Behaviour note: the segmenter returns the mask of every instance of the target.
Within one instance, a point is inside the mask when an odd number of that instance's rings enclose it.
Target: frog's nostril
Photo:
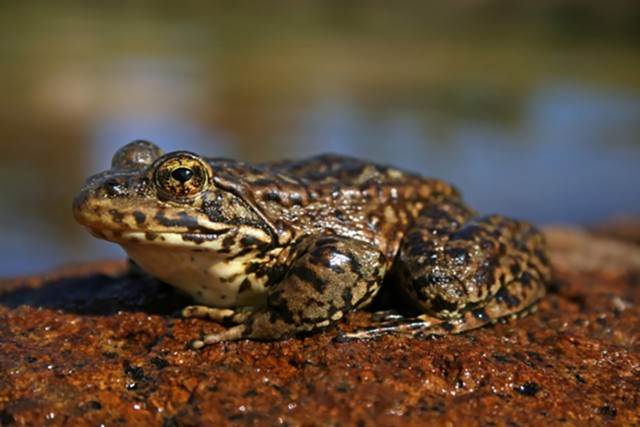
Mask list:
[[[110,196],[119,196],[123,194],[124,194],[125,190],[123,184],[118,181],[114,179],[109,179],[104,185],[105,192]]]

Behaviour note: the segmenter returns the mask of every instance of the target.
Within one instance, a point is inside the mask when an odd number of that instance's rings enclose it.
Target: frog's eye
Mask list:
[[[174,198],[187,198],[195,196],[204,190],[208,182],[209,176],[209,167],[202,159],[190,153],[179,153],[160,161],[155,170],[154,180],[157,187],[163,192]]]

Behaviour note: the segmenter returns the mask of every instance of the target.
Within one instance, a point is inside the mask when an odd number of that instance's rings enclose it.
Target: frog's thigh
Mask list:
[[[272,340],[286,337],[298,332],[310,331],[325,327],[343,317],[345,313],[370,300],[378,290],[386,267],[384,256],[373,246],[365,242],[337,236],[313,236],[302,242],[303,248],[282,281],[273,288],[267,299],[267,307],[256,312],[242,324],[223,331],[205,336],[202,341],[192,344],[196,347],[216,342],[246,338]]]
[[[464,313],[498,301],[500,292],[516,295],[518,304],[492,304],[484,323],[525,309],[544,294],[544,283],[549,280],[550,272],[543,235],[532,226],[526,223],[495,215],[483,217],[465,218],[470,213],[462,204],[452,203],[447,205],[431,208],[406,235],[401,247],[398,265],[403,284],[411,297],[426,314],[442,319],[453,320],[461,318]],[[456,228],[454,224],[463,224]]]

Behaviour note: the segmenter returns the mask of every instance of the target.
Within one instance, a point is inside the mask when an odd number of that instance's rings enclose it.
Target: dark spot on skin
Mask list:
[[[457,311],[458,307],[458,304],[447,301],[439,295],[432,299],[431,305],[433,310],[437,312],[448,311],[450,312]]]
[[[454,281],[453,277],[447,274],[447,272],[439,270],[434,270],[429,276],[422,278],[418,278],[416,284],[420,287],[440,287],[444,285],[448,285]]]
[[[153,232],[145,232],[145,239],[149,241],[152,241],[158,238],[158,234]]]
[[[238,290],[238,293],[243,293],[247,291],[251,290],[252,286],[251,281],[247,278],[245,278],[241,284]]]
[[[495,360],[502,363],[506,363],[510,361],[509,357],[506,355],[498,353],[495,353],[492,355]]]
[[[514,308],[519,306],[521,302],[519,298],[510,294],[507,288],[502,288],[497,292],[495,297],[498,302],[506,304],[508,308]]]
[[[327,318],[331,319],[335,313],[336,313],[341,310],[336,306],[338,305],[335,304],[330,304],[327,310]]]
[[[184,227],[190,230],[195,230],[199,228],[199,225],[196,217],[191,216],[186,212],[182,211],[177,213],[178,219],[171,219],[167,218],[165,212],[161,210],[155,215],[155,219],[162,225],[168,227]]]
[[[518,264],[517,263],[513,263],[510,267],[510,270],[513,276],[517,277],[520,273],[520,268]]]
[[[259,245],[262,241],[253,236],[249,235],[244,235],[246,236],[243,236],[240,242],[242,246],[248,247],[255,246]]]
[[[270,287],[277,283],[278,283],[282,280],[288,269],[288,265],[283,264],[279,264],[272,267],[273,268],[266,269],[262,272],[261,276],[267,275],[267,282],[265,283],[265,287]]]
[[[342,308],[341,306],[342,311],[347,311],[351,309],[353,305],[353,298],[352,287],[350,286],[345,286],[342,295],[343,300],[344,304]]]
[[[455,326],[455,325],[450,322],[445,321],[440,324],[440,327],[445,331],[449,333],[453,331]]]
[[[525,396],[529,396],[533,397],[534,396],[539,392],[541,388],[540,387],[537,383],[533,382],[527,382],[521,385],[513,387],[515,391]]]
[[[326,237],[317,241],[316,246],[328,246],[337,244],[340,241],[334,237]]]
[[[294,324],[295,322],[293,313],[290,309],[288,304],[285,298],[283,298],[282,291],[276,291],[269,295],[268,300],[268,305],[270,308],[270,320],[273,324],[278,321],[282,321],[288,324]]]
[[[245,271],[246,274],[251,274],[257,272],[260,267],[260,264],[258,263],[251,263],[246,266]]]
[[[235,240],[234,236],[230,234],[231,235],[228,235],[223,239],[222,244],[223,248],[228,249],[234,245],[235,244]]]
[[[202,244],[206,240],[204,236],[203,235],[195,234],[182,234],[180,238],[184,241],[189,241],[193,242],[197,244]]]
[[[292,274],[301,280],[312,285],[315,290],[319,293],[323,293],[326,287],[326,282],[319,276],[316,273],[313,269],[307,267],[301,266],[292,270]]]
[[[112,217],[112,221],[116,223],[122,223],[122,222],[124,218],[124,214],[114,209],[112,209],[108,211],[109,213]]]
[[[133,214],[135,220],[138,225],[143,225],[146,220],[146,216],[143,212],[139,211],[134,211]]]
[[[486,312],[483,308],[479,308],[472,311],[472,315],[478,320],[482,321],[486,321],[488,320],[488,316]]]
[[[467,250],[463,248],[448,248],[445,252],[445,256],[451,258],[453,262],[457,265],[465,265],[469,263],[469,255]]]
[[[264,201],[269,202],[281,203],[282,202],[282,198],[280,192],[277,190],[271,190],[265,192],[262,197]]]
[[[520,281],[523,286],[523,287],[528,288],[531,286],[532,276],[528,272],[524,272],[520,278]]]
[[[242,257],[254,251],[255,250],[253,247],[247,246],[240,250],[234,257]]]

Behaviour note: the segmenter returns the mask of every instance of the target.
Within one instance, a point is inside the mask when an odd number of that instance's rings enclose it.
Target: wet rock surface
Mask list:
[[[321,334],[278,342],[243,342],[218,344],[196,351],[186,345],[191,339],[222,327],[205,320],[180,318],[179,312],[189,299],[149,278],[122,275],[126,265],[122,261],[69,268],[44,277],[5,280],[0,283],[0,424],[137,425],[441,425],[448,422],[458,425],[517,425],[592,424],[640,425],[640,245],[612,238],[611,228],[598,230],[598,235],[566,226],[546,229],[551,249],[555,279],[536,313],[460,335],[429,339],[386,336],[370,341],[335,342],[336,333],[369,324],[370,312],[353,313],[345,322]]]

